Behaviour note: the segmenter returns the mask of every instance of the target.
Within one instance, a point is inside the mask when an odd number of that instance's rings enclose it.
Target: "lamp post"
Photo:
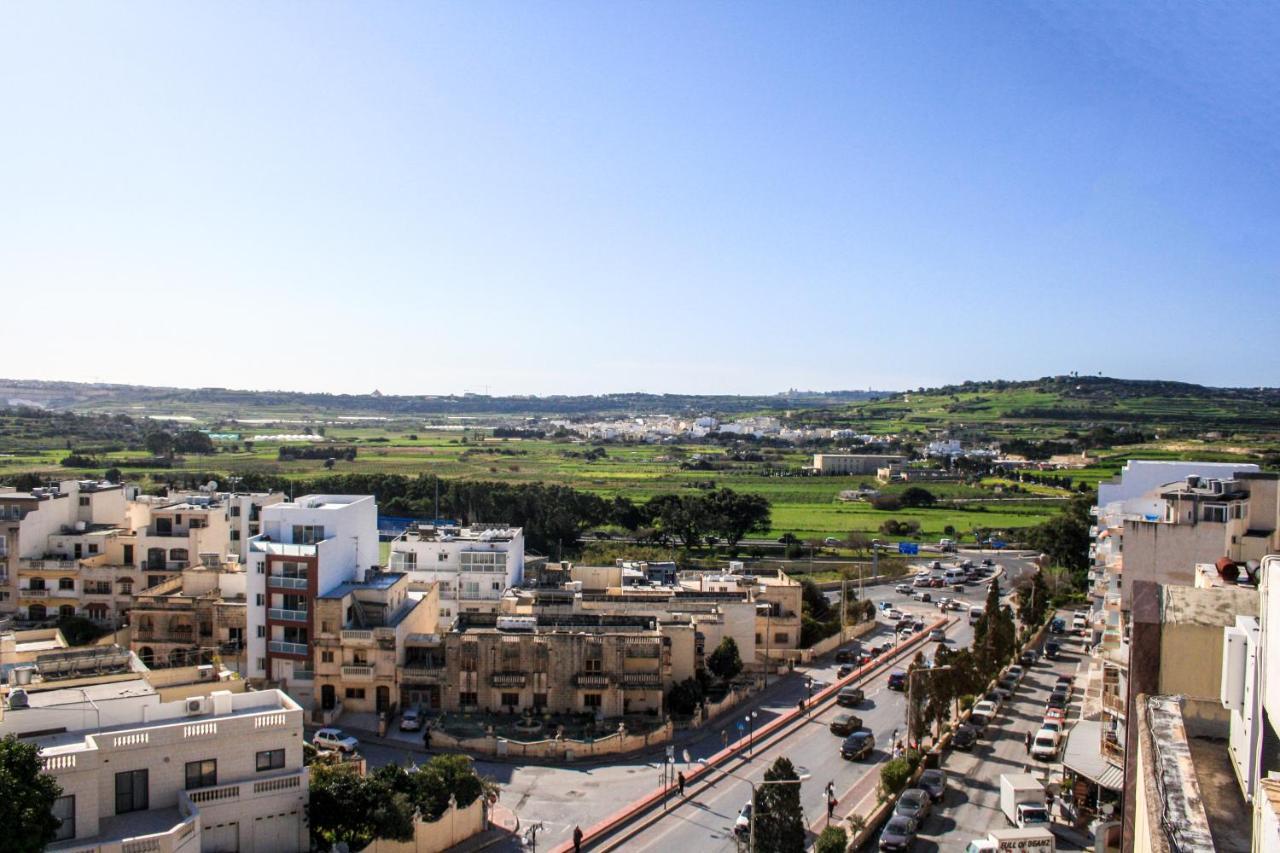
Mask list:
[[[748,849],[749,853],[753,853],[755,847],[754,843],[755,837],[755,820],[758,809],[757,804],[758,789],[767,785],[780,785],[793,784],[798,785],[811,778],[811,774],[801,768],[802,772],[798,772],[798,778],[790,780],[765,780],[758,783],[746,778],[725,770],[724,775],[746,782],[751,788],[751,815],[749,821],[749,832]],[[707,763],[705,759],[699,759],[698,762],[705,767]]]
[[[749,759],[752,755],[753,742],[754,734],[754,722],[757,717],[757,711],[753,710],[744,717],[744,722],[746,722],[749,727],[748,754]]]
[[[813,676],[807,675],[805,679],[807,694],[806,707],[808,717],[812,718],[812,706],[813,680]]]

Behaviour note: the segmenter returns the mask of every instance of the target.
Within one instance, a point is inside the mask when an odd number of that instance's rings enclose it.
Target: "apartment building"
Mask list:
[[[790,658],[788,652],[799,648],[800,641],[802,602],[802,586],[779,569],[775,572],[758,572],[703,575],[691,583],[703,592],[719,592],[748,593],[755,605],[754,658],[757,666],[767,668],[775,667],[778,661]]]
[[[261,532],[261,512],[264,507],[284,502],[287,497],[281,492],[263,492],[261,493],[232,493],[225,497],[229,527],[229,540],[231,549],[238,554],[240,562],[248,563],[249,541]]]
[[[438,631],[439,593],[435,587],[426,592],[411,591],[408,574],[396,572],[368,572],[364,581],[343,583],[318,597],[315,603],[315,622],[319,628],[314,643],[314,682],[321,712],[393,713],[400,707],[420,706],[438,710],[441,706],[441,683],[428,683],[405,676],[405,669],[429,656],[424,651],[441,647]]]
[[[212,663],[217,659],[243,673],[246,626],[246,575],[240,563],[230,563],[215,567],[202,566],[185,569],[178,575],[137,593],[130,613],[131,649],[147,667],[172,667]]]
[[[315,623],[316,601],[321,594],[348,582],[364,580],[367,571],[378,567],[377,508],[373,496],[345,495],[307,495],[294,501],[269,504],[260,510],[261,533],[250,539],[246,569],[246,619],[247,671],[253,680],[281,685],[308,708],[314,700],[313,640],[319,627]]]
[[[495,612],[505,590],[522,583],[524,574],[524,535],[520,527],[474,524],[469,527],[414,525],[390,543],[389,569],[408,574],[413,588],[423,590],[438,584],[441,603],[441,617],[447,627],[459,613]]]
[[[87,613],[82,603],[84,589],[76,560],[100,554],[116,529],[126,521],[126,495],[124,486],[89,480],[61,482],[56,486],[21,493],[11,489],[0,489],[0,613],[9,613],[32,623],[67,615],[104,615],[96,609]]]
[[[0,709],[0,737],[11,733],[36,742],[45,768],[64,790],[53,810],[62,821],[57,841],[47,849],[59,851],[153,851],[157,853],[195,853],[202,850],[297,851],[310,849],[306,810],[308,773],[303,764],[303,711],[291,698],[278,690],[237,693],[221,690],[168,702],[145,683],[134,680],[36,692],[13,689]]]
[[[907,457],[892,455],[849,454],[814,454],[812,466],[815,473],[823,475],[875,475],[879,469],[891,466],[899,466],[905,464]]]

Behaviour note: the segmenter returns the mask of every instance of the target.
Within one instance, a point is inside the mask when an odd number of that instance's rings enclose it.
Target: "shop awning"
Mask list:
[[[1062,762],[1067,768],[1104,788],[1114,791],[1120,791],[1123,787],[1123,770],[1108,762],[1101,754],[1102,722],[1094,720],[1079,720],[1072,728],[1068,735]]]

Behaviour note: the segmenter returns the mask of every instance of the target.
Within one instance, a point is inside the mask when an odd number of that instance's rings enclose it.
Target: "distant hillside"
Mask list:
[[[1026,381],[974,382],[902,393],[821,411],[800,414],[802,420],[887,432],[906,430],[961,429],[998,438],[1098,429],[1135,431],[1168,436],[1218,432],[1225,434],[1280,435],[1280,388],[1214,388],[1172,381],[1127,380],[1103,377],[1058,376]]]
[[[393,417],[472,416],[604,416],[634,414],[708,414],[729,415],[785,409],[821,408],[872,399],[894,393],[881,391],[788,392],[770,396],[690,395],[629,393],[577,396],[492,396],[473,394],[438,396],[403,396],[379,394],[349,395],[278,391],[252,391],[215,388],[189,389],[140,386],[0,379],[0,405],[25,406],[86,412],[125,412],[136,415],[253,416],[309,416],[360,415]]]

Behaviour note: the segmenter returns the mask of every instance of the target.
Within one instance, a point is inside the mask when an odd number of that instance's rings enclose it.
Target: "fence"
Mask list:
[[[451,797],[449,808],[436,820],[429,822],[417,820],[414,824],[414,837],[411,841],[376,840],[365,849],[374,853],[440,853],[485,830],[486,826],[485,808],[483,798],[478,798],[465,808],[457,808]]]

